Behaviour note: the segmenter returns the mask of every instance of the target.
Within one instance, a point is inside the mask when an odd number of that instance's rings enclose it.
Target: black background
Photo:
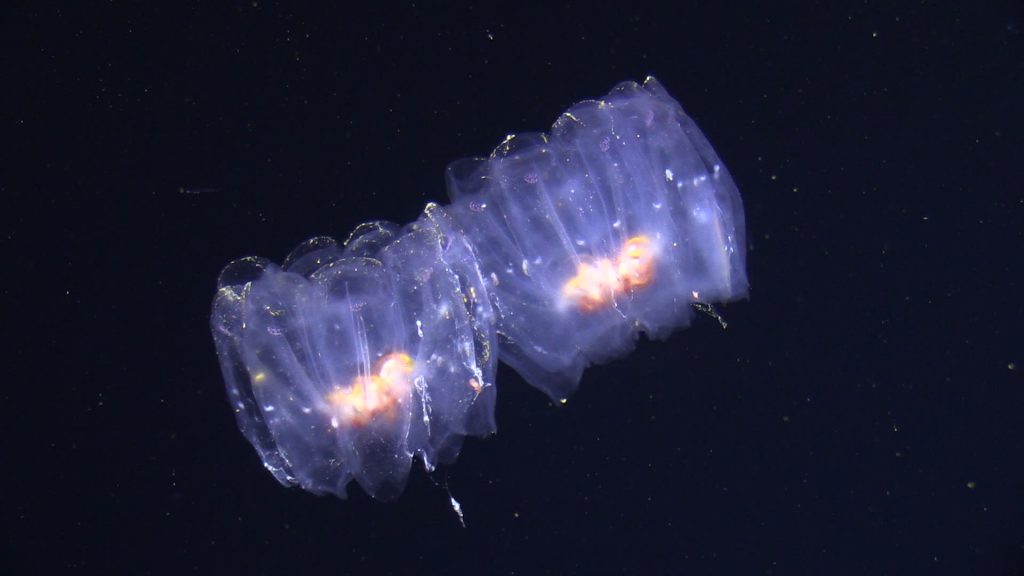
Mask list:
[[[1024,329],[1022,325],[1024,26],[1020,4],[912,2],[687,4],[618,3],[532,6],[520,3],[311,7],[255,2],[5,4],[2,10],[2,237],[6,279],[3,283],[2,554],[4,573],[477,574],[1024,574]],[[728,330],[707,319],[661,343],[642,342],[629,358],[588,370],[578,393],[558,409],[506,367],[499,371],[498,435],[468,442],[458,463],[427,477],[418,466],[397,503],[376,503],[353,486],[348,502],[279,487],[237,430],[224,393],[207,323],[216,276],[226,261],[253,253],[279,260],[297,243],[319,233],[339,237],[369,219],[413,220],[427,200],[444,200],[444,166],[453,159],[486,153],[510,132],[546,129],[567,105],[653,73],[699,123],[739,183],[747,210],[751,299],[724,307]],[[465,510],[464,529],[449,506],[445,483]]]

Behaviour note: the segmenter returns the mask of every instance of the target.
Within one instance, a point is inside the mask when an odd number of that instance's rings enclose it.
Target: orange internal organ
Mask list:
[[[594,311],[605,307],[619,294],[640,288],[650,283],[654,274],[655,250],[649,238],[645,236],[635,236],[628,239],[614,259],[602,258],[592,262],[581,263],[578,267],[576,275],[567,281],[563,288],[563,294],[582,311]]]
[[[371,375],[356,377],[350,386],[345,387],[337,386],[326,395],[326,399],[331,408],[331,423],[333,427],[353,426],[361,427],[380,417],[394,418],[396,409],[408,397],[411,387],[411,375],[414,369],[414,361],[409,355],[402,353],[392,353],[381,358],[376,364]]]
[[[623,283],[623,290],[627,290],[639,288],[649,284],[653,277],[655,254],[649,238],[645,236],[639,236],[628,239],[618,259],[618,271]]]

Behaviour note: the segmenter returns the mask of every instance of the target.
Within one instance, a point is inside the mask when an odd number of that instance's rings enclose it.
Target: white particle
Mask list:
[[[464,529],[466,527],[463,514],[460,504],[449,491],[449,496],[452,509],[457,515],[461,525]]]

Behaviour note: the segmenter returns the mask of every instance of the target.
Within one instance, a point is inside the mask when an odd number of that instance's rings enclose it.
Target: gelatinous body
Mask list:
[[[601,100],[580,102],[560,117],[549,133],[511,136],[487,158],[457,161],[448,170],[450,206],[428,205],[420,219],[404,227],[379,222],[361,226],[341,247],[328,238],[314,238],[298,248],[280,267],[257,257],[232,262],[222,274],[210,321],[228,390],[241,428],[279,482],[342,496],[353,478],[371,495],[385,499],[400,493],[416,455],[428,465],[455,460],[465,435],[486,435],[494,430],[495,364],[499,358],[552,398],[564,398],[577,386],[584,367],[628,353],[639,332],[658,339],[689,323],[695,304],[729,301],[746,295],[743,210],[735,184],[699,129],[654,79],[620,84]]]

